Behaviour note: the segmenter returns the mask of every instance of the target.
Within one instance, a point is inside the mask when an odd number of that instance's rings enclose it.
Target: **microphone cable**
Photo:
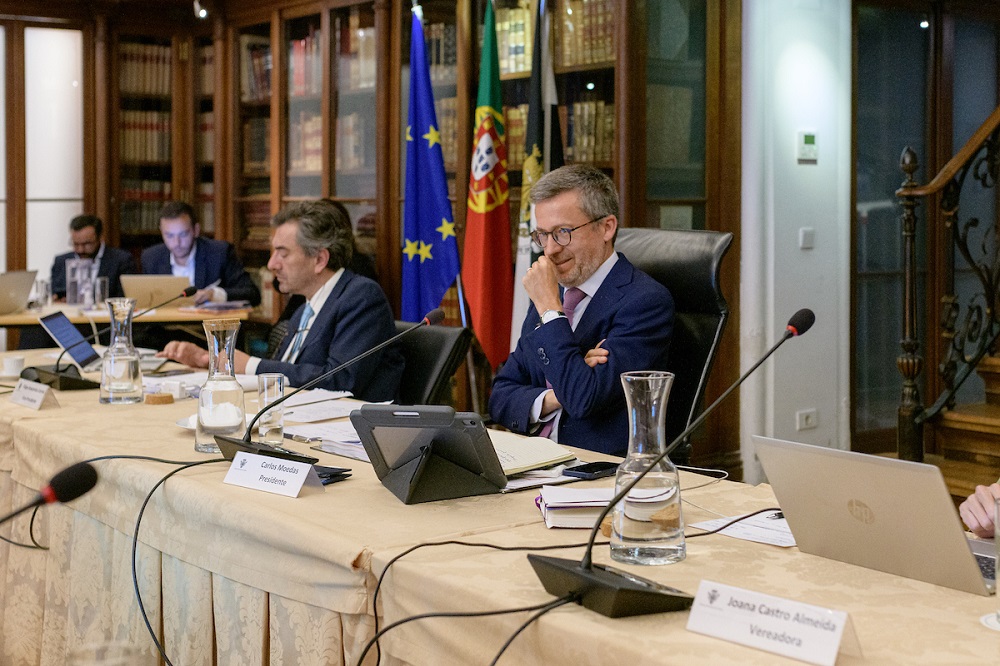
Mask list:
[[[544,613],[560,606],[577,600],[576,595],[568,595],[548,604],[509,610],[485,612],[471,612],[429,613],[412,616],[397,621],[379,630],[379,614],[377,608],[377,602],[380,590],[386,575],[393,564],[408,554],[425,547],[448,545],[489,548],[494,550],[515,552],[556,550],[588,546],[588,542],[542,546],[504,546],[483,542],[471,542],[456,540],[447,540],[418,544],[406,549],[390,559],[379,576],[373,592],[372,608],[373,612],[375,635],[366,645],[357,663],[360,666],[372,646],[376,647],[376,666],[380,663],[381,656],[379,639],[391,629],[413,620],[435,617],[475,617],[533,610],[545,610],[531,618],[518,628],[496,656],[492,664],[499,658],[518,634]],[[713,530],[684,535],[686,539],[716,534],[737,523],[762,513],[779,510],[779,507],[768,507],[738,517]],[[594,542],[594,546],[610,545],[610,541]]]
[[[520,633],[543,615],[564,605],[577,601],[580,595],[576,594],[568,594],[566,596],[556,599],[547,606],[541,609],[530,617],[523,623],[519,626],[503,645],[490,663],[490,666],[495,666],[500,658]]]
[[[385,577],[392,565],[405,556],[419,549],[426,547],[449,545],[454,545],[470,547],[481,547],[501,551],[523,552],[528,551],[543,551],[582,547],[587,546],[586,542],[571,544],[566,544],[543,546],[505,546],[484,542],[472,542],[456,540],[445,540],[434,542],[428,542],[415,545],[401,552],[390,559],[379,576],[373,592],[372,606],[373,610],[375,635],[366,645],[361,657],[358,661],[359,666],[363,661],[364,657],[373,645],[376,647],[376,665],[380,663],[381,655],[378,640],[383,634],[391,628],[409,620],[405,619],[392,624],[380,632],[377,607],[378,596]],[[520,610],[533,610],[544,607],[548,604],[544,604]],[[599,542],[595,545],[609,545],[610,542]],[[460,617],[475,615],[461,614],[454,615]]]
[[[138,513],[132,538],[131,561],[131,573],[134,592],[143,621],[154,644],[167,666],[173,666],[155,632],[149,620],[140,592],[137,575],[137,548],[139,527],[145,510],[154,492],[171,477],[181,471],[197,466],[221,462],[230,462],[224,458],[214,458],[212,459],[186,463],[169,472],[156,483],[146,496]],[[143,456],[119,456],[128,458],[151,459]],[[106,456],[98,459],[109,459],[117,456]]]
[[[576,593],[554,600],[530,606],[490,611],[468,612],[434,612],[411,616],[398,621],[387,626],[376,634],[365,646],[357,663],[360,665],[371,648],[387,632],[399,626],[416,620],[440,617],[483,617],[539,610],[543,613],[565,604],[573,602],[577,597]],[[538,616],[534,616],[529,620],[533,621]]]
[[[42,505],[34,506],[29,523],[28,535],[32,543],[28,544],[17,542],[7,537],[0,535],[0,540],[14,546],[30,549],[49,550],[49,547],[39,544],[34,535],[35,520],[39,510]]]

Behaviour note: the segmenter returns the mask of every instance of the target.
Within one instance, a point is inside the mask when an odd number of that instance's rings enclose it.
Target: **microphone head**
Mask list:
[[[786,329],[794,336],[798,336],[803,334],[809,330],[813,325],[815,321],[815,315],[811,309],[803,308],[795,313],[789,320]]]
[[[73,465],[57,473],[51,480],[48,486],[55,501],[67,502],[77,498],[91,490],[95,485],[98,479],[97,470],[89,463],[82,462]],[[43,491],[43,496],[48,494]]]
[[[429,312],[428,312],[424,319],[425,322],[429,325],[434,325],[438,324],[442,322],[445,316],[444,312],[441,308],[437,308]]]
[[[186,287],[180,296],[184,297],[188,297],[192,296],[197,292],[197,288],[194,285]]]

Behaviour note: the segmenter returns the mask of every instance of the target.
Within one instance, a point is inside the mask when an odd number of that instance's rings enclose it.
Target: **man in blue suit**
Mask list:
[[[231,243],[200,237],[200,226],[190,205],[177,201],[169,202],[161,209],[159,223],[161,235],[164,242],[144,250],[141,256],[142,271],[146,274],[162,274],[188,277],[191,285],[199,289],[194,296],[195,303],[199,304],[208,301],[220,302],[244,300],[255,306],[261,302],[261,295],[242,265]]]
[[[291,386],[300,386],[395,335],[392,309],[378,284],[345,268],[350,263],[353,250],[353,232],[349,219],[335,208],[317,203],[299,203],[280,211],[272,221],[272,254],[267,266],[276,276],[281,292],[302,295],[307,300],[291,317],[289,330],[272,359],[263,359],[236,352],[234,362],[237,372],[252,374],[276,371],[285,374]],[[332,390],[348,390],[360,399],[372,401],[393,400],[397,394],[404,363],[400,349],[391,346],[331,376],[321,387]],[[173,341],[159,355],[196,367],[208,367],[208,352],[190,343]]]
[[[522,281],[533,304],[525,318],[518,345],[496,376],[488,408],[495,421],[516,433],[545,435],[565,444],[611,454],[624,455],[628,444],[627,413],[619,374],[628,371],[665,369],[673,323],[673,299],[666,288],[633,266],[613,249],[618,227],[618,195],[611,180],[602,172],[586,165],[572,165],[549,172],[533,186],[529,195],[538,225],[531,240],[545,252],[529,269]]]
[[[132,255],[125,250],[107,246],[103,240],[103,221],[94,215],[79,215],[72,219],[69,226],[73,252],[60,255],[55,257],[51,271],[51,288],[53,296],[60,300],[65,298],[67,290],[66,277],[66,262],[70,259],[91,259],[97,267],[96,277],[107,277],[109,282],[109,296],[114,297],[123,296],[120,280],[122,274],[136,273],[136,269]]]

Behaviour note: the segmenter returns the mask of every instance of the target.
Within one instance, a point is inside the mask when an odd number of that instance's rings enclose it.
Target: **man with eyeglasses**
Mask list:
[[[199,224],[193,208],[185,202],[173,201],[164,205],[159,214],[159,227],[163,242],[143,251],[141,261],[143,273],[171,275],[188,277],[190,284],[199,290],[193,295],[195,303],[200,304],[209,301],[219,302],[247,300],[255,307],[261,300],[260,292],[238,258],[234,246],[228,242],[201,237]]]
[[[628,441],[626,405],[619,377],[625,371],[664,369],[673,327],[674,304],[669,290],[633,266],[613,249],[618,227],[618,197],[613,182],[602,171],[586,165],[570,165],[548,173],[533,186],[528,197],[534,208],[537,227],[531,239],[544,253],[529,269],[522,282],[533,304],[525,319],[518,344],[496,377],[488,407],[495,421],[516,433],[545,435],[565,444],[611,454],[624,454]]]
[[[71,244],[74,251],[55,257],[51,272],[51,288],[54,299],[63,300],[67,293],[66,262],[71,259],[89,259],[93,261],[93,277],[107,277],[110,297],[123,296],[120,280],[121,275],[136,272],[133,256],[127,251],[107,246],[103,240],[103,223],[100,218],[92,215],[78,215],[71,220],[69,225]]]

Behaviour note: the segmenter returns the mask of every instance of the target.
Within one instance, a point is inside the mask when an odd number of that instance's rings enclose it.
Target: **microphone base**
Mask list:
[[[20,377],[42,383],[60,391],[87,390],[100,388],[100,383],[82,377],[76,367],[71,365],[56,372],[54,366],[35,366],[23,369]]]
[[[695,598],[684,592],[608,566],[595,564],[589,569],[582,568],[579,561],[529,554],[528,559],[547,592],[557,597],[577,594],[581,605],[602,615],[612,618],[684,610],[691,607]]]

